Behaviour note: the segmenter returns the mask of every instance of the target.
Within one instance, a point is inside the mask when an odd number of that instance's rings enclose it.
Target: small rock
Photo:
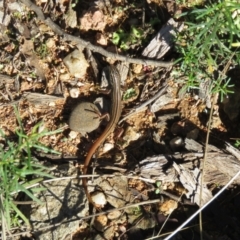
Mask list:
[[[81,82],[77,82],[77,86],[80,87],[84,86],[85,85]]]
[[[97,234],[95,238],[94,236],[94,240],[100,240],[113,239],[117,239],[113,237],[115,237],[115,231],[116,233],[115,227],[116,226],[112,225],[110,226],[104,230],[105,231],[101,234]]]
[[[66,25],[72,28],[75,28],[77,25],[77,15],[76,11],[73,10],[72,7],[69,7],[69,8],[64,18],[65,18]]]
[[[171,127],[170,130],[173,135],[177,135],[182,133],[183,126],[181,121],[177,122],[174,122]]]
[[[186,137],[189,139],[191,139],[196,140],[197,138],[199,133],[199,129],[197,128],[194,129],[189,132],[188,132]]]
[[[111,212],[107,215],[107,216],[109,220],[113,220],[119,218],[120,217],[122,213],[120,211],[116,210]]]
[[[70,89],[70,96],[73,98],[78,98],[78,97],[80,93],[78,88],[74,88]]]
[[[77,49],[75,50],[64,58],[63,61],[65,65],[66,65],[69,70],[70,74],[77,78],[83,78],[86,74],[87,69],[89,66],[89,65],[85,58],[84,54],[79,50]]]
[[[102,150],[103,152],[104,153],[109,151],[114,148],[114,144],[109,143],[105,143]]]
[[[106,205],[107,201],[105,196],[102,192],[96,191],[98,192],[94,192],[92,195],[92,200],[96,205],[100,206],[104,207],[102,206]]]
[[[104,192],[106,196],[108,203],[112,205],[113,207],[117,208],[125,206],[127,202],[131,202],[134,201],[134,197],[132,193],[128,189],[128,179],[124,176],[117,176],[110,178],[106,179],[102,179],[96,184],[102,189],[104,189]]]
[[[49,26],[43,23],[39,25],[39,31],[42,33],[49,33],[51,29],[50,28]]]
[[[1,10],[0,12],[0,20],[1,24],[5,25],[3,26],[8,26],[11,20],[11,19],[10,15],[6,15],[4,19],[4,14]]]
[[[184,142],[182,138],[180,137],[176,137],[172,139],[169,144],[170,144],[170,148],[171,147],[173,151],[175,151],[182,147],[184,144]]]
[[[77,135],[77,132],[73,131],[72,130],[69,134],[69,137],[72,139],[76,139]]]
[[[141,73],[143,69],[143,65],[141,64],[133,64],[133,72],[136,74],[140,74]]]

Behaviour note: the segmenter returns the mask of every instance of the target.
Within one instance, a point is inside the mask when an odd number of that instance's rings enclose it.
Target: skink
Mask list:
[[[85,159],[83,171],[83,175],[87,174],[89,165],[93,155],[100,146],[105,140],[114,130],[120,118],[122,109],[121,104],[120,80],[120,76],[118,71],[115,66],[110,66],[106,68],[106,72],[109,78],[109,82],[111,86],[111,99],[112,101],[110,113],[110,119],[104,131],[100,136],[94,143],[90,149]],[[95,206],[97,205],[93,203],[90,193],[88,192],[87,183],[88,178],[84,178],[83,177],[82,182],[88,201]]]

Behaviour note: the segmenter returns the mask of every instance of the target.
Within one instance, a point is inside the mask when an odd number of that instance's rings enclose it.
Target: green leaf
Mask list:
[[[38,143],[39,144],[34,144],[31,146],[38,150],[43,151],[45,153],[51,153],[60,155],[61,153],[55,150],[49,148],[43,145]]]
[[[41,121],[39,122],[35,125],[34,126],[31,130],[31,134],[35,133],[39,133],[38,132],[39,127],[44,123]]]
[[[21,185],[25,188],[28,188],[29,186],[34,185],[38,183],[43,181],[45,179],[41,178],[37,178],[35,179],[34,179],[30,181],[24,183]]]
[[[55,177],[50,174],[44,172],[40,169],[32,169],[34,170],[26,169],[28,170],[18,171],[18,173],[19,173],[21,177],[25,177],[29,175],[36,175],[52,178],[53,178]]]
[[[129,45],[124,42],[122,42],[120,46],[120,48],[124,50],[128,50],[129,49]]]
[[[113,44],[118,45],[120,43],[120,39],[121,39],[119,34],[116,32],[115,33],[114,31],[112,40]]]
[[[162,185],[161,181],[157,181],[156,184],[156,185],[158,188]]]
[[[141,38],[143,35],[143,31],[134,27],[132,27],[132,31],[133,35],[137,38]]]
[[[31,191],[35,193],[42,192],[40,191],[44,191],[48,188],[44,187],[39,187],[37,188],[31,188]]]
[[[29,221],[16,206],[13,202],[10,202],[10,204],[12,208],[17,214],[19,217],[20,215],[20,217],[30,228],[30,222]]]
[[[21,191],[25,193],[33,200],[39,204],[42,204],[42,202],[37,198],[27,189],[22,186],[23,185],[18,184],[18,185],[16,190]]]
[[[130,88],[128,89],[127,90],[124,94],[123,97],[124,100],[127,100],[137,95],[135,89],[133,88]]]
[[[156,189],[155,192],[155,194],[159,194],[160,193],[160,189]]]
[[[62,129],[57,129],[53,131],[49,131],[45,130],[43,132],[39,133],[38,134],[39,138],[45,136],[53,135],[59,133],[60,133],[64,130]]]

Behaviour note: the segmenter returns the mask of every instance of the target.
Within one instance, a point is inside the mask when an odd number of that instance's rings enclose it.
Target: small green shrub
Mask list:
[[[117,45],[123,50],[128,50],[131,46],[132,45],[141,42],[143,39],[143,33],[142,29],[133,27],[131,27],[131,29],[129,33],[125,32],[124,30],[120,29],[117,31],[113,33],[113,36],[112,40],[113,44]]]
[[[137,95],[137,94],[134,88],[131,88],[127,89],[123,96],[123,100],[127,100]]]
[[[183,14],[182,17],[186,18],[185,29],[178,36],[176,40],[177,50],[180,54],[179,63],[180,63],[179,74],[187,76],[186,87],[187,90],[198,87],[202,79],[208,79],[211,81],[212,91],[216,92],[216,89],[223,94],[229,93],[228,88],[225,83],[230,83],[230,81],[226,81],[221,77],[217,80],[213,73],[218,72],[220,66],[225,67],[233,51],[232,46],[236,45],[240,40],[240,33],[239,29],[240,25],[240,5],[238,0],[226,0],[220,1],[210,1],[201,8],[197,8]],[[236,66],[240,61],[238,48],[236,51],[231,63]]]
[[[36,124],[28,135],[24,132],[21,120],[16,110],[15,109],[19,127],[16,131],[17,141],[9,140],[0,128],[0,137],[1,141],[0,146],[0,197],[1,222],[2,228],[6,228],[10,229],[12,227],[20,224],[19,218],[21,219],[27,224],[29,224],[28,220],[18,208],[14,201],[16,196],[19,192],[23,192],[30,198],[38,203],[42,203],[33,194],[45,189],[41,187],[31,187],[32,185],[40,182],[45,178],[53,178],[53,176],[48,173],[48,169],[42,165],[38,163],[37,159],[33,157],[32,152],[34,150],[48,152],[57,154],[57,152],[46,147],[39,142],[39,139],[44,136],[55,134],[61,132],[61,130],[51,131],[44,130],[40,132],[39,129],[42,123]]]

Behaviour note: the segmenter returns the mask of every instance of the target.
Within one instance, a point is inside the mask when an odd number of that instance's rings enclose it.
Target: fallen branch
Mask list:
[[[36,13],[38,17],[38,19],[42,21],[51,28],[53,32],[54,32],[60,36],[66,41],[70,41],[74,44],[79,44],[83,48],[87,48],[94,52],[97,52],[107,57],[125,62],[139,64],[157,66],[165,67],[169,67],[173,65],[175,63],[171,62],[165,62],[157,60],[158,61],[152,60],[142,59],[130,58],[126,56],[121,55],[109,52],[102,48],[103,47],[96,46],[80,38],[66,33],[56,24],[49,17],[45,17],[44,13],[42,11],[37,5],[33,3],[29,0],[20,0],[23,4]]]

